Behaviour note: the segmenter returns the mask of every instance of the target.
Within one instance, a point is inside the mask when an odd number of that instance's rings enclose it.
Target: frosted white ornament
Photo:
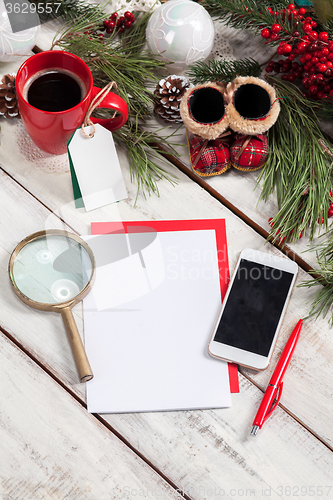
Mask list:
[[[13,33],[5,6],[3,0],[0,0],[0,61],[5,62],[11,61],[18,58],[17,56],[27,55],[34,46],[39,29],[38,25],[20,32]]]
[[[165,60],[180,64],[189,65],[207,58],[211,52],[214,42],[214,26],[211,18],[207,11],[199,4],[190,0],[170,0],[154,11],[148,23],[146,34],[147,42],[150,49],[154,54],[160,54]]]

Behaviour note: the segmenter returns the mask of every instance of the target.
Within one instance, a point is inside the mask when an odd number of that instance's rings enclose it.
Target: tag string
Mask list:
[[[90,117],[92,113],[99,105],[113,87],[117,90],[117,85],[114,81],[108,83],[94,98],[91,102],[89,106],[81,127],[83,134],[88,138],[92,138],[95,133],[95,126]],[[93,131],[89,134],[83,129],[89,125],[93,127]],[[117,112],[115,111],[112,117],[113,119]]]

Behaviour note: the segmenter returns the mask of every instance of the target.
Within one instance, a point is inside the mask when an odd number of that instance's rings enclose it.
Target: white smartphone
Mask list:
[[[265,253],[250,249],[245,249],[241,253],[231,280],[217,321],[208,348],[209,355],[258,370],[265,370],[269,363],[278,333],[295,281],[298,268],[296,263],[286,258],[281,258]]]

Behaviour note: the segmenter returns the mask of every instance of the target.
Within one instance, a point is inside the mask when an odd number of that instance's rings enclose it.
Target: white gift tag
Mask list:
[[[84,135],[81,129],[77,129],[68,145],[68,149],[78,181],[85,207],[87,211],[127,198],[127,193],[122,174],[115,146],[111,132],[100,125],[96,123],[94,136],[90,139]],[[84,128],[88,136],[93,129],[91,125]]]

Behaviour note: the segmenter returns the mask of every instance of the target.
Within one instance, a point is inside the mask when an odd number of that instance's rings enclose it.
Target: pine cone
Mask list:
[[[0,115],[8,119],[16,117],[20,117],[17,102],[15,84],[15,75],[7,74],[2,78],[0,86]]]
[[[182,76],[171,75],[160,80],[153,94],[161,98],[156,101],[154,111],[162,120],[168,123],[181,123],[182,121],[179,110],[180,102],[185,92],[190,86],[186,78]]]

